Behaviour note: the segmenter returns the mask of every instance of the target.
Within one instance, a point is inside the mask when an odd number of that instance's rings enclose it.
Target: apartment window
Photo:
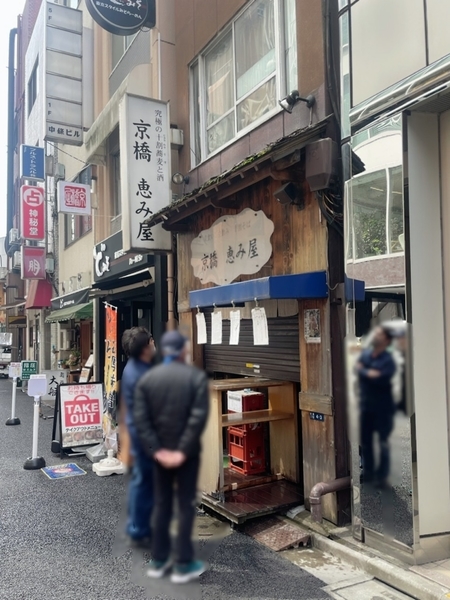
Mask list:
[[[193,138],[192,161],[195,165],[225,145],[243,131],[258,124],[263,117],[275,111],[278,107],[277,100],[288,91],[297,88],[297,48],[295,0],[255,0],[237,17],[226,32],[195,60],[191,67],[191,110]]]
[[[111,71],[113,71],[125,53],[131,45],[137,34],[135,34],[128,36],[120,36],[112,34],[111,38],[112,60]]]
[[[65,214],[65,246],[67,247],[79,239],[92,230],[92,215],[75,215]],[[74,182],[87,185],[91,185],[92,175],[91,167],[87,167],[75,178]]]
[[[29,116],[37,99],[38,89],[38,73],[39,59],[37,59],[28,82],[27,90],[28,104],[28,114]]]

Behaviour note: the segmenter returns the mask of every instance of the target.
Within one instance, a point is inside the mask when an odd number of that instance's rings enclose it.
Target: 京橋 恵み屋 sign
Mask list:
[[[168,104],[157,100],[126,94],[120,103],[120,136],[121,158],[122,216],[123,249],[126,253],[131,250],[140,251],[163,251],[171,249],[171,234],[162,228],[162,224],[149,226],[147,221],[152,214],[168,206],[172,200],[170,174],[170,125]]]
[[[116,35],[128,36],[137,32],[143,27],[152,28],[155,24],[155,0],[86,0],[86,5],[93,19],[105,30]]]
[[[274,223],[261,211],[256,211],[248,208],[237,215],[228,215],[220,218],[207,230],[203,231],[191,242],[191,264],[195,275],[204,284],[212,282],[218,285],[229,284],[241,275],[248,275],[257,273],[270,259],[272,252],[271,237],[274,230]]]

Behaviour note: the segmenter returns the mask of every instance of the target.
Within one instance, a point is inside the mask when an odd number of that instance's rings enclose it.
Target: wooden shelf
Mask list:
[[[274,421],[289,420],[294,418],[294,414],[272,410],[258,410],[260,411],[255,411],[222,415],[222,427],[238,426],[243,425]]]
[[[267,379],[255,377],[247,377],[245,378],[218,380],[211,380],[210,385],[211,389],[217,391],[221,391],[242,390],[248,388],[265,388],[276,387],[290,384],[286,382],[278,380]]]

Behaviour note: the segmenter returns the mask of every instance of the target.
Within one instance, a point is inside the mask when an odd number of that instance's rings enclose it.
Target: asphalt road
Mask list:
[[[282,557],[261,546],[248,537],[225,527],[227,536],[214,544],[209,541],[200,544],[202,553],[209,556],[210,570],[203,576],[200,584],[175,590],[166,582],[151,586],[143,574],[143,556],[122,548],[118,528],[124,503],[126,478],[122,476],[98,477],[92,473],[90,462],[86,458],[67,459],[61,462],[75,462],[87,471],[87,475],[52,482],[41,471],[25,471],[22,464],[31,453],[33,401],[18,390],[17,412],[22,424],[14,428],[3,425],[10,414],[11,383],[0,379],[0,600],[141,600],[150,599],[193,600],[197,598],[229,600],[317,600],[330,598],[323,590],[324,583]],[[60,464],[61,460],[50,453],[52,421],[40,419],[39,452],[46,460],[48,466]],[[209,527],[214,529],[215,523],[208,520]],[[217,528],[224,533],[223,525]],[[199,517],[200,529],[203,517]]]

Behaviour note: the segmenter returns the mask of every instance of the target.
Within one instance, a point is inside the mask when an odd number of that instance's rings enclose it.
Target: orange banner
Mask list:
[[[117,309],[108,305],[106,307],[106,325],[105,348],[104,382],[105,396],[104,425],[104,432],[106,437],[114,435],[117,425],[117,419],[116,415],[117,407]]]

